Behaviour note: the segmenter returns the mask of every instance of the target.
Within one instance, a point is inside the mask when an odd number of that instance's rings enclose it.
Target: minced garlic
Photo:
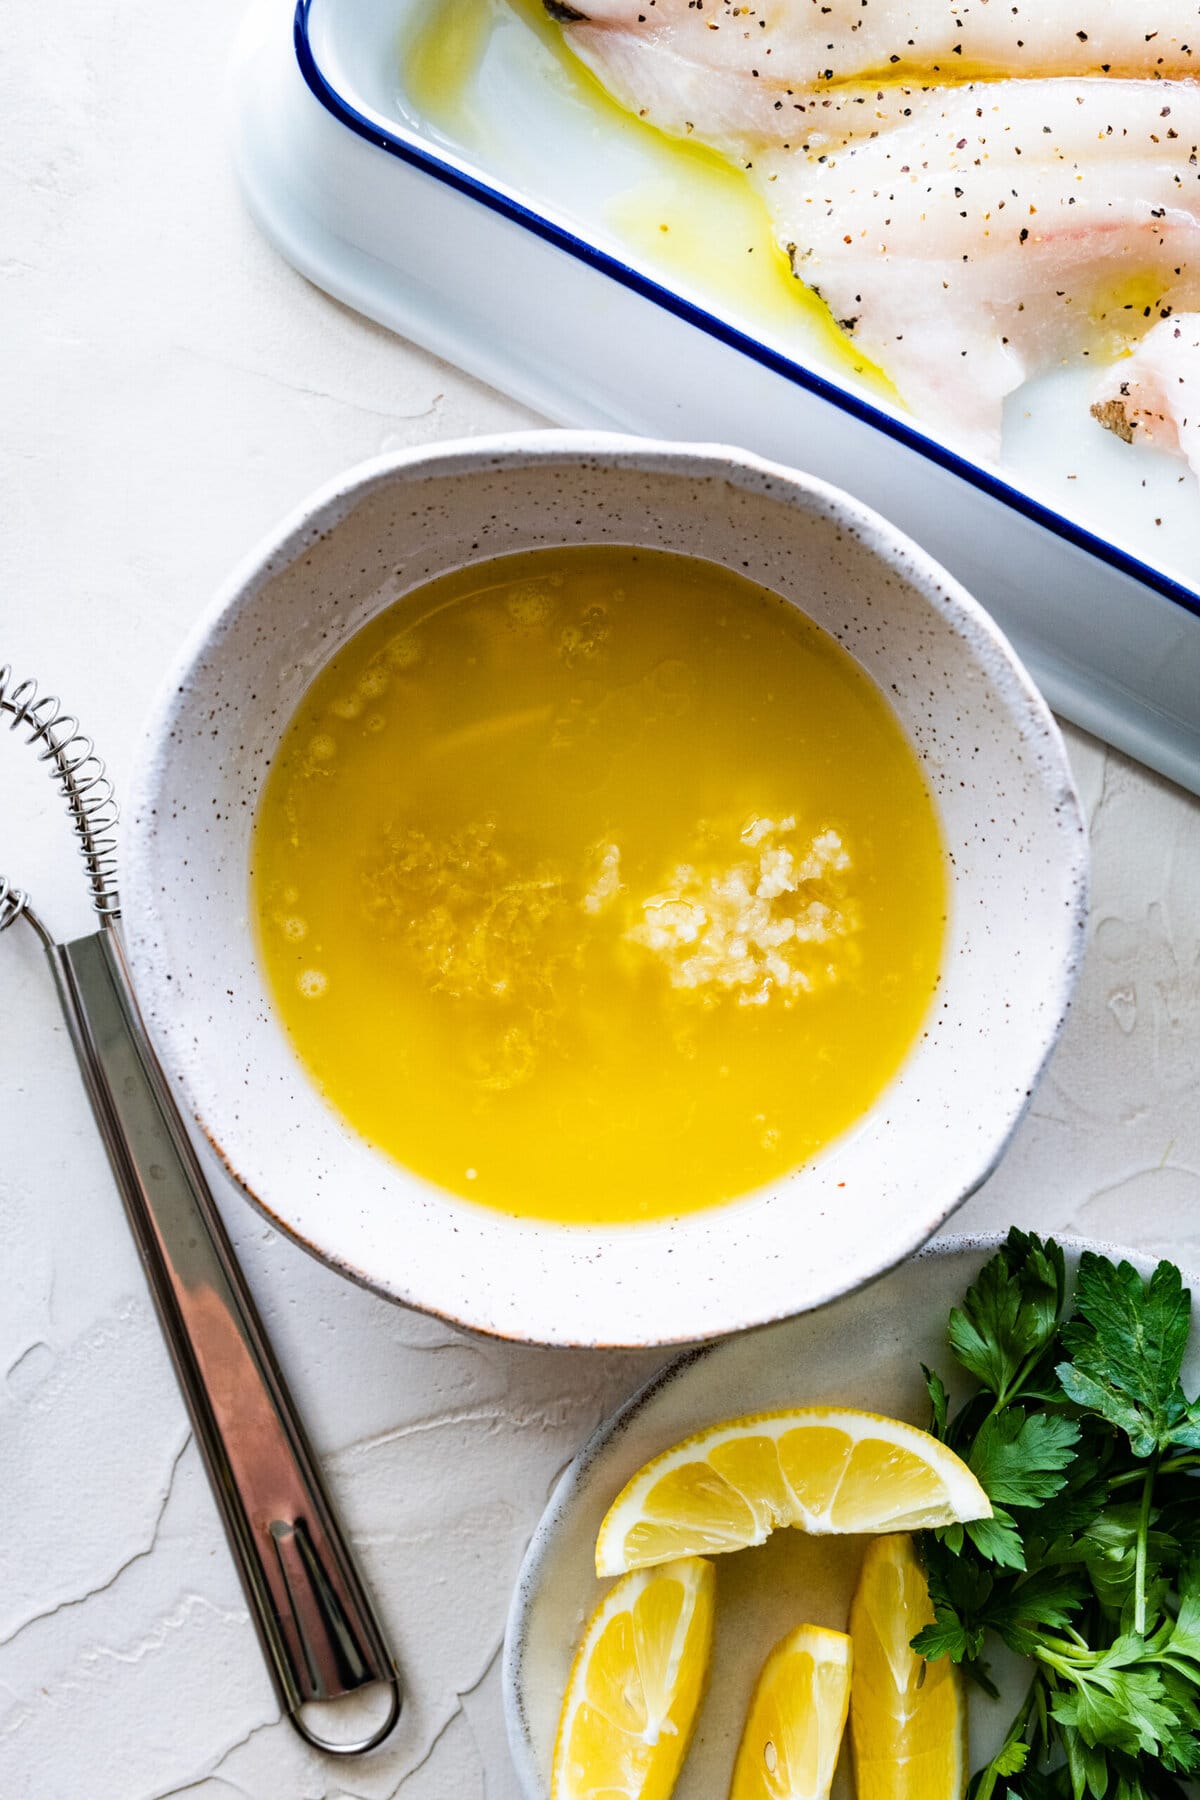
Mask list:
[[[582,906],[585,913],[596,915],[603,911],[623,888],[620,879],[620,850],[614,843],[596,846],[593,856],[598,864],[595,875],[582,900]]]
[[[757,816],[740,832],[744,854],[732,863],[678,864],[664,890],[641,902],[640,917],[625,933],[628,940],[652,952],[665,965],[672,987],[694,990],[709,1002],[722,995],[734,995],[740,1005],[764,1005],[776,995],[784,1006],[792,1006],[800,996],[835,982],[858,957],[851,941],[859,928],[859,913],[847,891],[851,860],[839,832],[828,827],[809,840],[798,832],[795,817],[775,821]]]

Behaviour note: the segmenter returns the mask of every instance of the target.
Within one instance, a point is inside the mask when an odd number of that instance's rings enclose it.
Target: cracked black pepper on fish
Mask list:
[[[744,168],[760,189],[796,276],[819,294],[863,356],[882,367],[912,411],[982,457],[999,454],[1003,401],[1029,378],[1066,362],[1112,363],[1163,320],[1200,309],[1200,86],[1196,82],[1200,13],[1194,0],[1120,6],[1097,0],[1000,6],[993,0],[833,0],[739,6],[714,0],[595,0],[563,24],[565,39],[622,105],[668,133],[709,144]],[[1168,427],[1141,439],[1179,450],[1181,406],[1173,335],[1155,346],[1155,387]]]

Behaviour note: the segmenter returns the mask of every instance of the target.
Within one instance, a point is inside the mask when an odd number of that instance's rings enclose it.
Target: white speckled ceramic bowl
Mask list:
[[[179,1095],[244,1191],[269,1217],[334,1266],[382,1293],[493,1334],[549,1343],[635,1345],[698,1340],[796,1313],[858,1287],[921,1244],[990,1171],[1012,1132],[1061,1027],[1083,945],[1087,840],[1061,740],[1046,707],[990,619],[940,568],[880,518],[829,486],[735,451],[586,434],[540,433],[438,447],[370,462],[316,495],[236,574],[189,642],[149,724],[129,815],[125,893],[130,956],[143,1009]],[[952,861],[951,916],[943,976],[927,1031],[870,1113],[808,1166],[746,1199],[670,1221],[619,1227],[570,1227],[499,1214],[433,1188],[369,1146],[327,1105],[295,1057],[270,1001],[250,930],[248,872],[251,825],[266,766],[301,695],[334,649],[400,593],[470,560],[536,546],[602,541],[666,547],[724,562],[792,599],[850,650],[889,698],[930,780]]]

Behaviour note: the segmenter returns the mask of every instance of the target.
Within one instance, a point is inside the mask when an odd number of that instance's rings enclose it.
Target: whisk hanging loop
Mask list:
[[[22,916],[27,906],[27,898],[26,892],[13,884],[5,877],[0,874],[0,933]]]

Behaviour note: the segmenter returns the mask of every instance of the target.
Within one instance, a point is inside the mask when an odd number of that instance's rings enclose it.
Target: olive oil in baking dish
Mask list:
[[[634,1221],[712,1205],[781,1178],[864,1114],[919,1033],[935,987],[945,927],[948,882],[936,814],[916,759],[884,698],[846,652],[790,603],[720,566],[666,553],[604,546],[539,551],[464,568],[401,598],[337,652],[306,694],[269,771],[253,837],[253,902],[269,984],[298,1054],[335,1108],[365,1137],[430,1182],[499,1209],[568,1221]]]
[[[620,105],[571,49],[541,0],[437,0],[409,8],[399,47],[401,110],[410,123],[502,177],[522,193],[530,188],[561,207],[565,197],[545,190],[544,172],[531,167],[528,134],[522,131],[515,153],[505,131],[498,142],[493,116],[497,93],[507,93],[504,69],[518,63],[525,72],[524,105],[555,96],[589,119],[610,150],[631,159],[631,174],[604,208],[604,227],[655,276],[705,306],[731,307],[733,319],[783,348],[789,345],[805,361],[814,350],[824,363],[853,374],[865,389],[895,402],[897,394],[889,379],[861,353],[813,290],[795,278],[788,257],[777,244],[766,205],[742,169],[698,142],[674,139]]]

